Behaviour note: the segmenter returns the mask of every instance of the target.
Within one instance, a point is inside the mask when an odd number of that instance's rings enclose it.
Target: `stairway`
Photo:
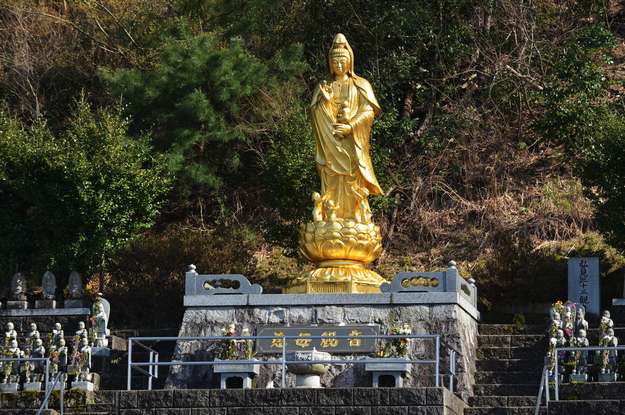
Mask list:
[[[543,326],[527,326],[523,334],[513,334],[512,325],[496,324],[480,324],[479,329],[478,346],[476,368],[476,383],[474,389],[475,396],[470,398],[469,402],[470,408],[465,409],[465,415],[533,415],[544,361],[546,346]],[[541,408],[541,414],[547,414],[545,408]]]

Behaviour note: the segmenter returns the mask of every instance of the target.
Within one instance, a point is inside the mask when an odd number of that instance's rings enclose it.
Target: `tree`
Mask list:
[[[92,271],[101,268],[109,257],[142,231],[152,225],[168,187],[169,180],[165,174],[163,160],[152,155],[146,138],[133,139],[128,134],[128,121],[121,117],[118,111],[93,111],[86,102],[80,101],[65,131],[55,136],[43,121],[39,120],[29,127],[22,125],[5,111],[0,112],[0,235],[0,262],[3,270],[18,270],[40,272],[46,269]]]
[[[179,38],[171,38],[165,41],[160,51],[158,63],[152,67],[143,69],[102,70],[101,74],[116,96],[121,96],[128,104],[127,110],[133,117],[133,131],[152,131],[155,149],[166,155],[170,171],[174,173],[187,190],[192,187],[211,190],[220,189],[228,177],[238,172],[245,152],[253,146],[254,139],[284,114],[275,113],[275,104],[280,98],[284,84],[280,82],[300,72],[306,67],[301,63],[301,49],[291,48],[290,64],[280,67],[260,60],[248,52],[240,40],[234,39],[223,45],[214,35],[184,32]],[[285,62],[277,56],[276,63]]]

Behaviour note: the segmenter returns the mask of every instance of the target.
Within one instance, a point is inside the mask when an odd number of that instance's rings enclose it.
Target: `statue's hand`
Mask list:
[[[323,80],[319,85],[322,95],[326,101],[328,101],[332,100],[333,96],[333,90],[331,84],[327,83],[327,81]]]
[[[352,133],[352,129],[351,125],[347,124],[344,124],[338,123],[333,125],[334,129],[334,133],[335,137],[340,138],[344,138],[351,134]]]

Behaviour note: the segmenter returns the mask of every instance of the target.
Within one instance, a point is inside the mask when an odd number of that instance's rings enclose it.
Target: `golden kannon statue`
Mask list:
[[[379,292],[379,286],[385,280],[367,266],[382,254],[380,228],[373,223],[368,196],[384,194],[374,174],[370,153],[370,136],[374,118],[381,110],[370,84],[367,80],[356,75],[354,71],[354,54],[344,35],[339,33],[335,37],[328,55],[330,78],[320,83],[313,94],[310,108],[312,124],[316,142],[316,163],[321,182],[321,193],[312,193],[313,211],[313,221],[302,225],[300,232],[300,250],[304,257],[316,264],[317,268],[294,280],[286,292],[297,293],[346,293],[368,293]]]

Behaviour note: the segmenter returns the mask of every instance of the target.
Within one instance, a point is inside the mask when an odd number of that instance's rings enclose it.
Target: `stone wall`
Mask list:
[[[457,359],[457,390],[464,397],[471,395],[474,378],[477,343],[477,311],[455,293],[411,293],[407,294],[349,295],[267,295],[223,296],[206,300],[221,302],[213,306],[206,305],[186,308],[179,336],[218,336],[225,325],[235,322],[238,326],[293,325],[379,324],[384,334],[390,325],[408,323],[414,334],[441,334],[441,373],[448,369],[447,348],[451,347],[459,353]],[[168,388],[196,388],[215,387],[218,381],[211,368],[204,366],[173,366],[167,381]],[[363,387],[371,385],[371,377],[364,372],[364,364],[335,365],[321,380],[324,387]],[[177,344],[173,359],[193,361],[214,359],[207,342],[193,341],[182,341]],[[414,365],[412,374],[404,383],[408,386],[434,386],[433,366]],[[279,384],[280,366],[264,365],[256,381],[257,387],[263,388],[273,379]],[[434,359],[434,342],[430,340],[416,340],[413,358]],[[294,386],[294,375],[287,374],[287,387]],[[246,301],[235,297],[247,297]]]
[[[198,415],[202,414],[219,415],[463,415],[464,402],[443,388],[397,389],[349,388],[351,389],[300,389],[244,390],[240,389],[224,390],[171,390],[149,391],[103,391],[79,395],[74,392],[66,394],[65,411],[74,411],[79,408],[82,413],[106,413],[112,415]],[[35,409],[41,404],[42,393],[18,396],[1,395],[0,400],[3,415],[15,407],[16,414],[28,408]],[[55,395],[51,408],[58,408],[58,401]]]

